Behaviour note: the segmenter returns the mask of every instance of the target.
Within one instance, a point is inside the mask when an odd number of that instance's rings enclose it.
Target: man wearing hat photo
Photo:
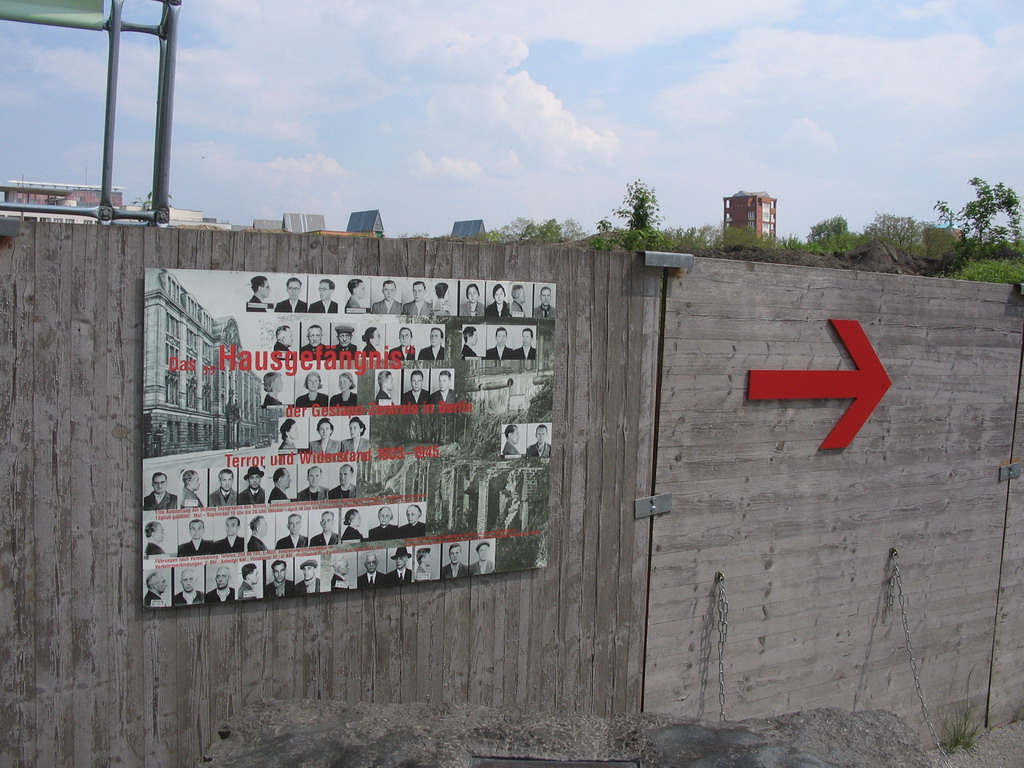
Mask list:
[[[305,594],[314,594],[320,592],[320,580],[319,575],[320,565],[318,560],[312,558],[303,561],[300,566],[303,576],[303,580],[294,586],[294,594],[298,595]]]
[[[471,563],[469,567],[471,575],[476,576],[489,574],[494,572],[494,564],[490,557],[491,547],[491,543],[487,541],[482,541],[476,545],[477,561]]]
[[[408,566],[411,555],[410,551],[403,546],[396,549],[390,558],[395,562],[395,570],[388,574],[389,579],[387,583],[394,585],[401,584],[408,584],[413,582],[413,576],[412,571]]]
[[[338,340],[335,350],[339,353],[346,352],[353,353],[357,352],[357,348],[352,339],[355,329],[351,324],[341,323],[335,325],[335,330]]]
[[[262,479],[265,474],[261,468],[254,466],[250,466],[243,478],[249,485],[239,493],[237,497],[237,503],[243,505],[266,504],[266,495],[264,490],[260,487]]]

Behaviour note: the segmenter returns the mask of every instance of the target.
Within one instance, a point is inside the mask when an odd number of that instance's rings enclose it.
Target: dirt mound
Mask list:
[[[916,257],[894,246],[877,240],[865,244],[846,252],[818,254],[800,250],[757,248],[738,246],[698,251],[693,254],[701,257],[763,262],[838,269],[848,269],[895,274],[933,276],[938,272],[944,262]]]

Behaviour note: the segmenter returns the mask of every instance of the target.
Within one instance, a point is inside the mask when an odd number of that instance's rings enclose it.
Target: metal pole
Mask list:
[[[108,68],[101,184],[101,196],[98,213],[99,222],[109,223],[114,217],[114,208],[112,200],[113,157],[120,41],[123,0],[113,0],[107,25],[109,38]]]
[[[155,215],[154,222],[157,226],[167,226],[170,219],[170,206],[169,183],[171,129],[173,112],[173,99],[180,0],[165,0],[163,16],[161,23],[159,75],[153,173],[153,191],[152,202]]]

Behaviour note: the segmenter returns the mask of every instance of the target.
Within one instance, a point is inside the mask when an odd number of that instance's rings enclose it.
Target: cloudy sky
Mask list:
[[[456,219],[482,218],[491,230],[517,217],[575,219],[589,232],[621,202],[627,182],[640,178],[655,188],[668,227],[720,222],[721,198],[741,190],[765,190],[778,199],[779,233],[805,236],[812,223],[840,213],[859,229],[881,211],[931,220],[937,198],[959,207],[970,198],[967,180],[975,175],[1024,190],[1024,7],[1019,0],[640,0],[628,3],[599,0],[387,0],[182,0],[171,188],[175,205],[241,225],[291,212],[323,213],[329,228],[345,229],[350,211],[379,208],[388,234],[447,234]],[[106,46],[104,34],[0,21],[0,148],[0,179],[99,184]],[[149,192],[157,50],[149,36],[128,35],[123,49],[115,178],[130,200]],[[155,2],[126,0],[126,19],[152,20]]]

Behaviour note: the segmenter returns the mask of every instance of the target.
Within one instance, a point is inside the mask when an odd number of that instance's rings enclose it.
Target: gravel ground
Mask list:
[[[954,768],[1024,768],[1024,721],[1005,726],[989,731],[982,735],[975,751],[971,754],[959,751],[949,757],[949,767]],[[930,755],[934,768],[945,768],[942,758],[935,750]]]

